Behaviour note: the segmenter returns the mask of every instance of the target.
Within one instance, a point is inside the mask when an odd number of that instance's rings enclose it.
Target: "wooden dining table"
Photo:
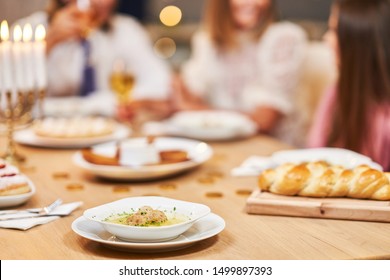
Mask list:
[[[232,141],[209,142],[214,152],[212,158],[200,166],[181,174],[162,179],[144,182],[114,181],[98,178],[74,164],[72,158],[78,149],[57,149],[17,145],[17,150],[28,158],[20,168],[32,181],[36,187],[36,194],[23,205],[11,209],[38,207],[46,205],[59,197],[65,202],[83,201],[83,205],[70,215],[25,231],[5,228],[0,228],[0,260],[116,260],[120,259],[155,260],[287,260],[384,259],[390,259],[390,223],[328,219],[247,214],[245,208],[247,199],[252,192],[257,189],[257,177],[233,177],[230,172],[251,155],[269,156],[276,151],[294,148],[271,137],[259,135],[251,138]],[[81,216],[86,209],[124,198],[155,195],[204,204],[210,207],[211,211],[224,219],[226,226],[219,234],[193,244],[189,247],[167,252],[144,252],[122,251],[107,247],[100,243],[81,237],[72,230],[71,226],[73,221]],[[5,139],[0,137],[0,146],[2,150],[5,146]]]

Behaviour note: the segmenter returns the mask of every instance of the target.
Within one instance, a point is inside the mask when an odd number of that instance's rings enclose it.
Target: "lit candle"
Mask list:
[[[9,30],[7,21],[2,21],[0,27],[0,37],[2,42],[1,44],[0,53],[1,57],[2,79],[2,85],[3,83],[2,89],[6,92],[12,91],[12,71],[11,54],[12,42],[9,41]]]
[[[15,83],[14,88],[15,86],[16,91],[24,91],[25,89],[24,74],[23,76],[24,68],[23,62],[24,56],[23,58],[22,41],[22,30],[20,26],[16,25],[13,31],[13,45],[12,50],[13,62],[15,78]]]
[[[28,90],[33,90],[35,85],[34,84],[34,69],[33,60],[32,45],[32,41],[31,43],[33,33],[32,28],[30,24],[26,24],[23,28],[23,54],[24,58],[23,59],[25,72],[24,70],[25,76],[25,89]]]
[[[46,49],[46,43],[45,41],[46,33],[45,29],[43,25],[38,25],[35,31],[35,41],[33,45],[34,55],[34,59],[36,71],[35,72],[36,76],[35,80],[37,85],[38,90],[41,90],[46,88],[47,84],[46,61],[45,55]]]

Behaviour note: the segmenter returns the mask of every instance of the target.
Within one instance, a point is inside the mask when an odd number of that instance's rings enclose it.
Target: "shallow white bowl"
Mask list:
[[[206,205],[156,196],[146,196],[144,197],[130,197],[92,208],[85,211],[83,215],[87,219],[100,223],[106,230],[120,239],[133,242],[160,242],[170,240],[175,238],[186,231],[199,219],[210,213],[210,208]],[[174,225],[150,227],[131,226],[111,223],[104,220],[108,217],[125,212],[134,212],[144,206],[149,206],[155,209],[163,211],[170,218],[177,216],[181,217],[183,216],[188,217],[188,220]]]

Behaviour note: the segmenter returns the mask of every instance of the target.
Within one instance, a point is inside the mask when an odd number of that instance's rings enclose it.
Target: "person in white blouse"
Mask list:
[[[117,0],[91,0],[87,1],[65,0],[50,0],[47,12],[38,12],[18,22],[19,24],[30,23],[35,27],[39,24],[44,24],[48,30],[47,41],[48,95],[57,97],[80,96],[83,82],[83,70],[85,66],[85,51],[81,42],[86,38],[89,43],[89,60],[94,70],[93,96],[100,100],[100,106],[113,106],[109,104],[112,99],[109,80],[115,61],[121,60],[134,75],[136,83],[132,94],[133,106],[138,107],[164,108],[168,111],[171,80],[171,72],[168,64],[154,54],[151,41],[142,25],[133,17],[115,13]]]
[[[180,79],[176,79],[175,92],[178,107],[185,110],[198,109],[219,109],[239,111],[247,115],[257,123],[259,133],[269,133],[284,139],[286,121],[294,109],[294,90],[298,82],[302,63],[304,59],[307,40],[305,32],[298,26],[289,22],[277,22],[275,4],[273,0],[208,0],[206,8],[204,27],[194,34],[192,45],[192,53],[190,59],[182,66]]]

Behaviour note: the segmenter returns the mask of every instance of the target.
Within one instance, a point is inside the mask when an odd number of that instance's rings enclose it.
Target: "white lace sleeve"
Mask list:
[[[300,75],[300,71],[305,55],[307,39],[304,31],[299,27],[291,23],[277,23],[270,27],[263,36],[259,45],[257,61],[261,73],[255,83],[247,87],[244,91],[245,101],[248,107],[267,106],[275,108],[283,113],[287,114],[292,110],[294,89],[297,85]]]
[[[210,74],[214,72],[209,68],[213,66],[212,65],[211,61],[213,58],[214,47],[211,44],[211,42],[205,32],[199,31],[192,36],[191,47],[191,56],[189,60],[183,64],[181,70],[181,74],[185,84],[193,93],[201,95],[206,93],[210,84]]]

